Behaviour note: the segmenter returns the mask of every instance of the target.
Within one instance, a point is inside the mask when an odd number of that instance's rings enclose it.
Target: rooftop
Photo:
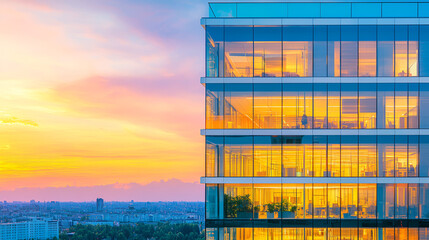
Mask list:
[[[420,17],[429,18],[429,0],[411,1],[407,0],[397,1],[393,0],[385,1],[357,0],[344,0],[340,1],[330,0],[304,0],[296,1],[269,2],[216,2],[209,3],[209,17],[212,18],[416,18]]]

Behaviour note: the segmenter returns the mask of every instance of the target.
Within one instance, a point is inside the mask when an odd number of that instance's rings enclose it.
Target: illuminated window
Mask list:
[[[377,197],[376,184],[359,184],[359,198],[358,196],[359,202],[359,218],[366,219],[372,219],[376,218],[376,203],[377,203],[376,199]]]
[[[314,215],[314,219],[326,219],[327,217],[327,185],[325,184],[314,184],[313,187],[313,204],[314,204],[313,208]]]
[[[328,136],[328,168],[327,172],[326,177],[339,177],[341,172],[340,163],[341,165],[341,153],[340,136]]]
[[[283,84],[283,128],[312,128],[313,104],[313,93],[311,84]]]
[[[281,84],[254,84],[254,128],[262,128],[277,129],[281,128],[282,124],[281,120],[282,116],[282,99]]]
[[[283,77],[308,77],[312,76],[312,70],[313,66],[312,62],[313,56],[313,27],[307,26],[283,26]]]
[[[327,88],[327,84],[314,84],[314,96],[313,100],[314,108],[313,128],[328,128],[328,115],[327,111],[328,107]]]
[[[358,106],[359,114],[359,128],[366,129],[371,129],[376,128],[376,115],[377,117],[376,108],[376,84],[367,84],[363,83],[359,85],[359,102]]]
[[[357,213],[358,201],[358,189],[357,184],[341,184],[341,218],[344,219],[357,219],[358,211]]]
[[[359,136],[359,177],[376,177],[377,171],[377,147],[375,139],[373,136],[365,136],[361,135],[363,136]]]
[[[206,129],[219,129],[223,128],[224,103],[223,98],[224,93],[223,84],[206,84]]]
[[[377,62],[378,76],[383,77],[394,76],[394,26],[384,25],[378,25],[377,28],[377,35],[378,39],[377,44]]]
[[[405,77],[408,76],[408,58],[407,60],[408,54],[407,55],[408,50],[408,26],[400,25],[396,25],[395,28],[395,76]]]
[[[281,40],[282,31],[281,27],[266,27],[254,26],[254,40],[255,38],[254,47],[254,77],[282,77],[282,66],[281,53],[282,49]]]
[[[282,218],[289,219],[300,218],[304,218],[304,212],[303,208],[304,200],[304,184],[282,184]]]
[[[253,141],[252,137],[243,137],[225,137],[224,158],[224,162],[223,167],[224,171],[223,175],[226,177],[249,177],[253,176]],[[222,166],[219,167],[222,169]]]
[[[223,148],[224,144],[223,141],[223,137],[210,136],[206,136],[206,176],[209,177],[214,177],[218,176],[218,164],[223,161],[219,160],[223,157]]]
[[[297,137],[289,136],[285,136],[283,139],[283,145],[282,172],[282,176],[287,177],[293,177],[297,176],[298,177],[305,176],[305,163],[310,162],[312,155],[307,153],[312,152],[313,147],[312,140],[312,136],[295,136]]]
[[[333,219],[338,219],[340,218],[341,210],[341,200],[340,202],[341,196],[341,191],[340,184],[328,184],[327,191],[328,201],[327,199],[328,209],[328,218]]]
[[[281,137],[261,136],[254,136],[254,177],[281,177]]]
[[[340,112],[341,108],[340,89],[340,84],[328,84],[328,128],[332,129],[336,129],[340,128]]]
[[[326,177],[328,176],[327,165],[327,136],[314,136],[313,139],[313,176],[316,177]]]
[[[281,202],[282,198],[281,185],[279,184],[259,184],[254,186],[254,200],[253,204],[254,208],[254,218],[265,219],[273,219],[280,218],[281,214]]]
[[[419,35],[419,31],[418,26],[414,25],[410,25],[408,31],[409,29],[408,42],[408,76],[413,77],[419,76],[418,75],[418,69],[419,41],[418,43]]]
[[[253,27],[247,27],[225,26],[225,63],[224,72],[225,77],[253,77]]]
[[[253,91],[252,84],[225,84],[224,105],[224,113],[225,117],[224,124],[224,128],[237,128],[248,129],[253,127]]]
[[[358,175],[358,151],[357,136],[352,136],[354,135],[347,136],[343,135],[342,137],[341,135],[341,177],[357,177]]]
[[[252,185],[248,184],[224,184],[224,198],[223,200],[224,206],[223,206],[225,218],[232,218],[249,219],[253,219],[253,204]]]
[[[341,87],[341,128],[344,129],[352,129],[359,128],[358,123],[358,97],[357,84],[353,84],[351,83],[349,84],[342,84]]]
[[[395,197],[395,188],[394,184],[378,184],[377,187],[377,209],[378,219],[392,219],[394,218],[395,208],[395,203],[394,205]]]

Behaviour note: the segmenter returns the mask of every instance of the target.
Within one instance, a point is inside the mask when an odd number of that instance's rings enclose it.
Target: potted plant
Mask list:
[[[224,198],[224,206],[225,216],[228,218],[252,218],[252,203],[250,199],[250,195],[249,194],[241,196],[232,197],[225,193]]]
[[[260,206],[254,206],[253,210],[254,210],[253,214],[253,218],[255,219],[259,218]]]
[[[282,218],[295,218],[295,214],[297,210],[297,206],[292,204],[287,200],[282,200],[281,207],[282,205]]]
[[[268,203],[267,205],[266,203],[267,211],[267,218],[271,219],[275,218],[275,212],[277,212],[277,214],[280,210],[280,204],[276,203]]]

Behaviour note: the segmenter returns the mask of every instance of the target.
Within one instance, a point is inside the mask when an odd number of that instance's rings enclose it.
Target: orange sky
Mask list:
[[[114,1],[24,1],[4,1],[0,6],[0,191],[28,187],[90,186],[117,183],[144,183],[175,178],[188,182],[199,181],[199,177],[203,175],[204,157],[203,137],[199,135],[199,129],[203,128],[204,108],[204,89],[198,82],[203,73],[204,33],[198,21],[205,12],[206,3],[193,1],[131,1],[127,3]]]

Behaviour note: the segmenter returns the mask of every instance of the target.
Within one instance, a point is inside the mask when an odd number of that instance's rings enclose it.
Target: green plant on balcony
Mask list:
[[[234,197],[227,194],[224,194],[224,196],[225,216],[231,218],[252,218],[252,202],[249,194]]]

